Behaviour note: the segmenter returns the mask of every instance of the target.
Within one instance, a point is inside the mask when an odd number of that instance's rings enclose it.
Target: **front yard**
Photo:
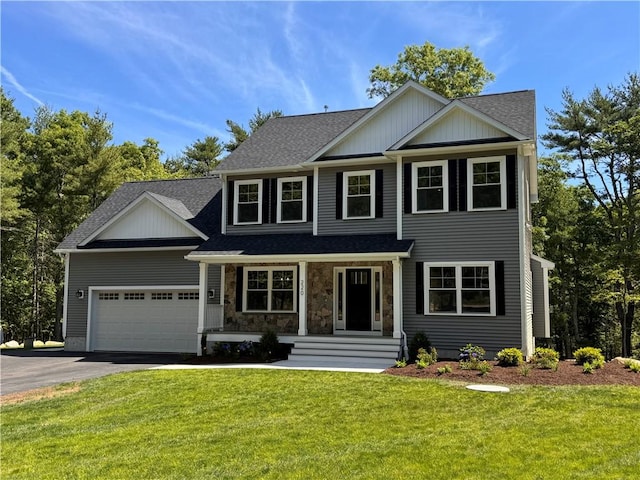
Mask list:
[[[465,390],[463,383],[368,374],[240,369],[232,370],[146,371],[114,375],[78,384],[63,386],[43,398],[2,405],[2,478],[152,478],[391,479],[421,478],[440,479],[604,479],[633,478],[640,463],[640,451],[636,439],[640,416],[640,389],[628,386],[577,386],[557,387],[513,386],[507,395]]]

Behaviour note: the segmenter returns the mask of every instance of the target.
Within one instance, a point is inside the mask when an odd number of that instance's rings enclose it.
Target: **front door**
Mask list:
[[[346,293],[345,297],[346,329],[356,331],[371,331],[372,327],[372,271],[369,267],[364,269],[346,269]]]

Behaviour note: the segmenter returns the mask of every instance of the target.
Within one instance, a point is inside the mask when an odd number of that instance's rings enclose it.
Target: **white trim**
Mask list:
[[[242,299],[242,313],[253,314],[259,314],[263,313],[267,314],[288,313],[292,314],[297,312],[298,300],[298,296],[296,290],[298,281],[297,278],[297,265],[259,266],[249,265],[244,268],[243,278]],[[277,270],[291,270],[293,275],[292,281],[293,289],[293,306],[292,310],[272,310],[272,306],[273,272]],[[247,310],[248,274],[251,271],[268,271],[267,298],[267,310]]]
[[[219,304],[223,306],[225,305],[225,288],[226,274],[226,270],[225,265],[222,265],[220,269],[220,287],[219,300]]]
[[[526,237],[527,233],[526,226],[526,209],[522,207],[518,209],[519,273],[519,278],[521,327],[521,349],[524,357],[527,358],[533,354],[534,347],[533,342],[533,317],[529,318],[529,312],[533,313],[533,304],[530,310],[528,307],[527,288],[525,288],[527,271],[531,274],[530,263],[527,269],[526,263],[530,262],[530,252],[526,251]],[[523,187],[524,183],[524,167],[523,162],[517,161],[517,168],[518,202],[520,206],[524,206],[528,199]],[[533,291],[531,297],[531,302],[533,302]]]
[[[63,320],[62,329],[62,333],[63,341],[66,337],[68,316],[68,305],[69,289],[70,267],[70,254],[65,252],[64,257],[65,270],[64,283],[63,313],[62,322]]]
[[[62,254],[75,253],[104,253],[127,252],[147,252],[170,251],[191,251],[199,246],[197,243],[193,245],[166,247],[132,247],[110,248],[99,248],[77,249],[58,249],[54,250],[54,253]]]
[[[507,186],[506,163],[506,156],[490,156],[488,157],[476,157],[467,159],[467,199],[468,211],[484,211],[507,210]],[[475,208],[473,200],[473,165],[481,163],[492,163],[494,162],[499,162],[500,166],[500,178],[501,200],[501,205],[497,207]],[[518,162],[520,166],[522,162]]]
[[[208,270],[208,264],[200,261],[199,266],[199,289],[198,312],[198,324],[196,333],[203,333],[204,328],[206,313],[207,296]],[[198,354],[201,354],[198,348]]]
[[[397,240],[403,240],[403,215],[404,211],[403,206],[404,197],[403,182],[403,162],[402,157],[400,154],[396,160],[396,218]]]
[[[464,262],[424,262],[424,315],[431,316],[454,316],[477,317],[483,317],[496,316],[496,292],[495,261],[482,261],[472,262],[466,261]],[[462,287],[462,267],[488,267],[490,303],[490,313],[474,313],[462,312],[462,290],[470,290]],[[451,267],[455,268],[456,292],[456,312],[430,312],[429,307],[430,277],[430,267]],[[439,290],[437,287],[432,290]]]
[[[97,291],[118,291],[133,290],[156,291],[172,290],[175,291],[199,291],[199,285],[171,285],[141,286],[137,285],[121,286],[88,286],[87,319],[85,346],[85,351],[89,352],[92,351],[91,346],[91,328],[93,320],[93,294]]]
[[[331,141],[309,158],[305,163],[313,162],[319,158],[338,144],[352,133],[356,131],[373,117],[379,115],[386,107],[394,102],[396,98],[401,96],[406,90],[411,89],[415,90],[443,105],[447,105],[451,101],[445,98],[414,81],[410,80],[401,87],[393,92],[376,105],[353,124],[337,136]]]
[[[395,160],[400,154],[406,159],[414,157],[437,156],[447,156],[462,153],[466,154],[472,150],[474,154],[485,151],[507,150],[519,147],[523,145],[530,144],[530,140],[518,141],[480,144],[452,145],[434,147],[416,148],[397,150],[390,149],[382,153],[387,157]]]
[[[412,162],[411,166],[412,184],[412,214],[437,213],[449,212],[448,170],[448,160],[441,160],[437,161]],[[442,166],[442,185],[443,205],[443,209],[418,210],[418,169],[425,167],[432,167],[435,166]]]
[[[343,172],[343,187],[342,218],[343,220],[347,220],[370,219],[375,218],[376,212],[375,213],[376,177],[375,170],[361,170],[359,171],[349,171]],[[357,176],[369,176],[370,188],[369,199],[370,211],[370,215],[366,216],[348,216],[348,202],[349,198],[348,191],[348,178]],[[366,195],[357,195],[361,197]]]
[[[313,199],[312,197],[313,205],[313,235],[316,236],[318,235],[318,218],[319,204],[318,200],[319,190],[319,167],[314,165],[313,176]]]
[[[400,252],[355,253],[325,254],[309,254],[263,255],[244,255],[239,252],[232,254],[206,254],[206,252],[195,254],[190,254],[184,257],[186,260],[195,261],[203,261],[209,263],[217,263],[221,264],[236,263],[246,264],[259,263],[278,263],[294,261],[295,262],[301,261],[316,262],[363,261],[371,260],[372,261],[390,261],[397,258],[410,258],[411,250]]]
[[[534,254],[530,254],[531,259],[541,264],[541,268],[548,269],[554,269],[555,267],[555,263],[541,257]]]
[[[389,150],[395,150],[401,148],[407,144],[414,138],[430,128],[432,126],[437,123],[455,109],[459,109],[469,114],[514,138],[518,140],[525,140],[528,138],[521,133],[471,107],[463,102],[459,99],[455,99],[443,108],[437,112],[420,125],[415,128],[389,148]]]
[[[307,176],[301,176],[299,177],[283,177],[277,178],[277,196],[276,200],[277,206],[277,223],[287,224],[290,223],[303,223],[307,221]],[[302,182],[302,218],[297,220],[281,220],[282,194],[282,184],[289,182]]]
[[[144,200],[150,201],[156,206],[167,213],[173,218],[199,237],[207,241],[209,237],[189,223],[183,218],[167,207],[153,196],[151,192],[145,191],[116,214],[77,245],[84,246],[93,240],[108,228],[115,223]]]
[[[234,225],[251,225],[262,224],[262,204],[263,200],[262,196],[263,188],[263,179],[253,179],[249,180],[234,180],[234,192],[233,219]],[[243,222],[238,222],[239,191],[239,187],[242,185],[254,185],[258,185],[257,221]]]
[[[393,269],[393,338],[402,338],[402,325],[403,321],[402,314],[402,300],[403,296],[402,281],[402,262],[398,259],[392,261]]]

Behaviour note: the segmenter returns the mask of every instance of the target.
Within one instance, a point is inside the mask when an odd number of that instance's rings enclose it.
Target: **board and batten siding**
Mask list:
[[[313,221],[309,214],[312,208],[307,205],[307,222],[281,223],[277,223],[275,219],[277,206],[277,183],[276,188],[268,197],[269,199],[267,205],[262,204],[263,214],[262,224],[236,225],[233,224],[233,212],[234,206],[233,202],[227,201],[227,213],[225,218],[226,224],[226,233],[229,235],[249,235],[272,234],[307,233],[313,233]],[[309,171],[286,174],[279,174],[255,176],[233,176],[228,178],[227,191],[228,196],[229,190],[234,188],[233,182],[237,180],[257,180],[299,177],[307,177],[307,202],[314,201],[312,196],[313,188],[313,177]],[[265,210],[274,217],[271,222],[264,218]]]
[[[411,140],[410,145],[414,145],[447,142],[484,139],[506,137],[507,134],[472,115],[462,110],[453,110],[437,123]]]
[[[409,337],[418,332],[424,332],[436,348],[445,356],[455,355],[459,348],[468,343],[480,345],[492,353],[506,347],[521,347],[521,335],[520,255],[518,229],[518,209],[504,210],[480,212],[457,212],[403,215],[403,238],[416,241],[410,258],[403,264],[403,281],[404,291],[403,314],[404,328]],[[416,314],[416,262],[469,262],[500,261],[504,262],[505,315],[489,316],[451,316]]]
[[[397,98],[376,116],[372,118],[333,148],[326,152],[324,156],[336,156],[383,152],[397,141],[426,120],[443,107],[441,103],[413,89],[409,89],[401,97]]]
[[[396,163],[368,165],[366,159],[362,159],[362,166],[355,166],[336,168],[319,168],[319,188],[318,220],[318,235],[339,235],[386,233],[396,232]],[[337,176],[339,172],[361,171],[362,170],[382,170],[383,182],[383,213],[381,218],[361,219],[346,219],[336,218],[336,188]]]
[[[70,254],[66,337],[86,337],[87,325],[88,288],[94,286],[130,286],[199,285],[199,263],[185,260],[184,256],[191,250],[183,251],[93,253]],[[215,298],[210,302],[219,304],[220,286],[220,266],[209,264],[208,289],[215,289]],[[84,290],[86,296],[82,299],[76,298],[75,292],[79,289]]]

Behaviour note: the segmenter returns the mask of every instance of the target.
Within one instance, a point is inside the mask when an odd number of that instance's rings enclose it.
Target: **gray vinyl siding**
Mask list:
[[[331,168],[319,168],[319,180],[318,235],[361,234],[388,233],[396,231],[396,163],[372,165],[366,163],[366,159],[363,159],[363,165],[353,167]],[[379,170],[383,170],[383,217],[368,219],[336,219],[336,177],[338,172],[344,172],[364,170]]]
[[[549,325],[549,318],[548,291],[545,287],[545,273],[541,265],[536,261],[532,259],[530,262],[532,282],[533,322],[533,335],[538,338],[546,338],[550,336]]]
[[[184,256],[190,251],[141,252],[91,253],[70,254],[69,267],[69,278],[67,312],[67,337],[86,337],[88,298],[88,288],[94,286],[151,286],[174,285],[199,285],[199,263],[185,260]],[[220,287],[220,267],[216,265],[209,265],[208,288],[215,288],[215,297],[212,302],[219,303]],[[85,299],[76,298],[75,293],[79,288],[85,291]]]
[[[227,222],[227,226],[226,233],[230,235],[253,235],[266,234],[313,233],[313,221],[308,218],[306,222],[286,223],[276,223],[275,219],[270,223],[266,223],[263,217],[263,223],[254,225],[235,225],[231,222]],[[313,179],[310,171],[296,173],[265,175],[257,176],[229,177],[228,181],[243,180],[259,180],[276,178],[299,177],[307,177],[307,190],[313,189]],[[277,192],[272,192],[270,198],[270,202],[277,202]],[[233,213],[234,204],[227,204],[227,208]],[[232,184],[228,183],[226,188],[233,188]],[[225,222],[229,216],[225,216]]]
[[[514,209],[503,211],[477,212],[453,212],[438,214],[404,215],[403,238],[416,240],[411,258],[405,261],[403,268],[404,302],[404,329],[410,337],[420,331],[425,332],[435,347],[444,351],[455,351],[467,343],[474,343],[494,352],[506,347],[521,347],[520,275],[518,231],[518,212]],[[505,315],[491,316],[440,316],[416,314],[416,262],[461,262],[466,261],[504,261]]]

